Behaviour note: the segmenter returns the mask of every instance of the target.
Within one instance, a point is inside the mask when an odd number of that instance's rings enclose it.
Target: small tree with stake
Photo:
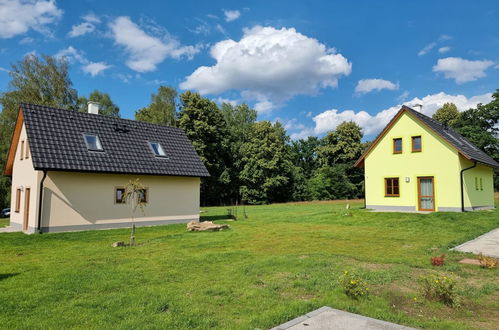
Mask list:
[[[130,205],[131,209],[131,217],[132,227],[130,239],[130,246],[135,245],[135,227],[134,218],[137,208],[140,208],[141,212],[144,213],[144,207],[146,203],[146,189],[138,179],[134,180],[130,180],[124,189],[123,201]]]

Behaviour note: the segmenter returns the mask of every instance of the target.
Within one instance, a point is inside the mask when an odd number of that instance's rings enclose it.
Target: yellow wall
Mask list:
[[[465,209],[475,208],[479,208],[493,206],[494,204],[493,170],[492,168],[478,163],[476,167],[464,172],[465,202]],[[473,165],[473,162],[467,160],[461,157],[461,169],[467,168]],[[479,183],[481,178],[481,184]]]
[[[25,127],[23,123],[13,166],[12,179],[11,202],[11,207],[10,226],[21,229],[23,224],[25,212],[25,206],[26,188],[30,188],[30,192],[28,229],[27,232],[34,232],[37,224],[38,204],[38,196],[39,188],[38,184],[40,177],[40,172],[34,170],[31,155],[29,152],[29,158],[25,159],[26,150],[27,136]],[[20,203],[20,213],[15,213],[16,203],[16,191],[18,188],[22,188]],[[21,153],[21,144],[23,140],[25,145],[24,151],[23,160],[20,159]]]
[[[366,196],[366,207],[378,208],[375,206],[390,206],[402,210],[415,210],[417,206],[418,195],[417,188],[417,176],[433,176],[434,180],[436,212],[441,208],[460,208],[460,184],[459,175],[460,165],[458,152],[451,146],[431,130],[414,119],[406,112],[396,122],[378,144],[365,158]],[[384,177],[398,177],[400,186],[400,197],[385,197]],[[411,137],[422,135],[422,152],[411,152]],[[403,150],[402,154],[393,154],[393,138],[402,138]],[[410,182],[406,182],[405,177],[409,177]]]
[[[148,190],[148,202],[144,209],[143,215],[138,208],[136,215],[136,225],[152,225],[152,222],[165,223],[186,222],[192,220],[199,220],[199,207],[200,179],[191,177],[149,176],[92,173],[58,172],[49,172],[45,184],[43,210],[43,223],[44,231],[48,226],[50,231],[78,230],[130,226],[130,206],[126,204],[116,204],[114,199],[115,187],[121,187],[131,180],[139,178],[141,182]]]

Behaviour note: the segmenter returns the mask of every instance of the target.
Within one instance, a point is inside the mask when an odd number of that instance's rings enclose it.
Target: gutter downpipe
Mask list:
[[[474,161],[474,164],[471,166],[467,168],[462,169],[460,173],[461,193],[461,211],[464,212],[465,212],[464,199],[464,172],[471,169],[476,167],[478,162]]]
[[[38,219],[37,232],[41,234],[41,226],[42,212],[43,194],[44,186],[44,182],[46,178],[47,174],[47,171],[45,170],[42,172],[44,173],[42,179],[40,183],[39,198],[38,215]]]

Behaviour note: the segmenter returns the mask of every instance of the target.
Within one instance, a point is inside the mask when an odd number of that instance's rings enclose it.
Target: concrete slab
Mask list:
[[[21,229],[16,227],[9,226],[7,227],[0,228],[0,233],[19,232],[23,231]]]
[[[482,253],[484,255],[492,257],[499,258],[499,227],[493,230],[470,241],[464,243],[452,249],[457,251],[464,252],[470,252],[476,254]]]
[[[410,328],[396,324],[375,319],[339,310],[324,306],[303,316],[297,318],[287,322],[272,329],[273,330],[282,330],[286,329],[293,330],[355,330],[379,330],[383,329],[390,330],[400,329],[407,330],[415,330]]]

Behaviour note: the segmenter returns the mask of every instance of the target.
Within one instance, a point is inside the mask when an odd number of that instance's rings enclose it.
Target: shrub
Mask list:
[[[432,274],[420,278],[422,285],[422,294],[426,299],[438,301],[443,303],[449,306],[456,304],[457,300],[456,287],[456,281],[450,277],[439,275]]]
[[[367,297],[369,293],[369,289],[366,282],[362,279],[360,277],[357,273],[353,272],[345,271],[338,279],[340,284],[343,288],[345,292],[349,297],[357,299],[361,297]]]
[[[481,267],[484,268],[492,269],[497,267],[499,263],[499,258],[489,257],[490,256],[485,256],[480,253],[478,257],[480,264]]]
[[[431,264],[434,266],[443,266],[445,262],[445,254],[443,254],[443,255],[431,258]]]

